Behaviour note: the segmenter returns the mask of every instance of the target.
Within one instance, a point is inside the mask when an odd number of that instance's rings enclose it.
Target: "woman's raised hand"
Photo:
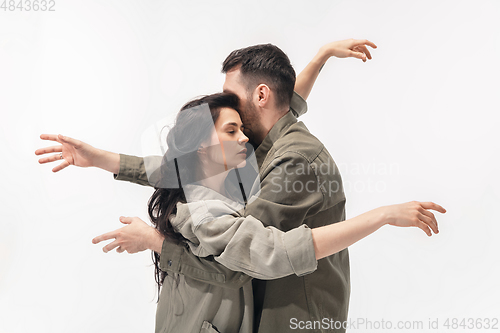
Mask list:
[[[435,234],[439,233],[437,221],[433,213],[428,210],[434,210],[444,214],[446,211],[443,207],[432,202],[424,202],[412,201],[410,202],[380,207],[383,212],[385,218],[386,224],[402,227],[417,227],[423,230],[428,236],[432,236],[431,229]]]
[[[43,134],[39,137],[43,140],[55,141],[61,144],[59,145],[37,149],[35,152],[36,155],[42,155],[52,153],[57,153],[57,154],[39,159],[40,164],[51,162],[61,161],[61,163],[52,169],[53,172],[57,172],[71,165],[82,167],[97,167],[117,174],[119,170],[119,165],[120,159],[119,154],[113,153],[98,149],[84,142],[59,134],[60,135],[50,134]]]

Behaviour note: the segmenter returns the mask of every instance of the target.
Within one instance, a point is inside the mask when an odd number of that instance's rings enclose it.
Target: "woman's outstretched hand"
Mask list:
[[[121,222],[128,225],[119,229],[103,234],[92,239],[92,243],[96,244],[104,240],[115,239],[115,240],[104,247],[103,250],[106,253],[116,248],[116,252],[120,253],[126,251],[131,254],[143,251],[149,249],[161,253],[164,236],[159,233],[156,229],[150,226],[138,217],[122,217],[119,218]]]
[[[84,142],[66,136],[53,134],[43,134],[39,136],[43,140],[55,141],[61,144],[59,145],[37,149],[35,152],[36,155],[42,155],[52,153],[56,153],[55,155],[44,157],[38,160],[41,165],[50,162],[62,161],[61,163],[52,169],[53,172],[57,172],[71,165],[82,167],[97,167],[117,174],[119,170],[120,157],[119,154],[113,153],[98,149]]]
[[[428,236],[432,236],[431,229],[436,233],[439,233],[436,219],[433,213],[427,210],[435,210],[442,213],[447,212],[444,208],[432,202],[421,202],[414,201],[406,203],[379,207],[347,220],[312,229],[312,234],[316,258],[318,260],[343,250],[387,224],[402,227],[417,227],[423,230]]]
[[[434,210],[444,214],[446,211],[443,207],[432,202],[424,202],[412,201],[410,202],[380,207],[384,215],[386,224],[402,227],[417,227],[423,230],[428,236],[432,236],[431,229],[435,234],[439,233],[437,221],[433,213],[428,210]]]

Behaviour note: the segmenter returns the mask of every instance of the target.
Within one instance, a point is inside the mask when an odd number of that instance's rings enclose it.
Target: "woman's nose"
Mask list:
[[[245,143],[249,141],[248,137],[243,134],[242,134],[238,140],[238,143],[241,144]]]

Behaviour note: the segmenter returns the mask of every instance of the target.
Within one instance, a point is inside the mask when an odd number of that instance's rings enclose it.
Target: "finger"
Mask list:
[[[56,154],[51,156],[39,159],[39,163],[42,164],[50,162],[52,162],[56,161],[61,160],[61,158],[60,154]]]
[[[360,40],[356,40],[354,41],[354,45],[367,45],[373,48],[377,48],[377,46],[372,42],[366,39],[362,39]]]
[[[125,217],[121,216],[120,219],[121,222],[126,224],[130,224],[131,223],[133,218],[131,217]]]
[[[423,222],[422,221],[418,221],[417,223],[417,227],[421,229],[429,236],[433,235],[432,234],[431,231],[427,225]]]
[[[118,246],[116,250],[116,252],[121,253],[125,251],[121,246]]]
[[[114,238],[118,237],[117,236],[117,231],[119,230],[115,230],[115,231],[110,232],[100,235],[96,237],[92,240],[92,243],[96,244],[102,241]]]
[[[365,57],[364,53],[360,52],[350,51],[350,52],[349,56],[352,57],[358,58],[359,59],[364,60],[366,59],[366,55]]]
[[[52,170],[54,173],[59,171],[65,168],[71,164],[65,160],[62,163],[52,169]]]
[[[59,140],[63,141],[72,145],[76,147],[78,147],[79,146],[81,142],[80,141],[67,136],[64,136],[60,134],[59,133],[58,138]]]
[[[40,155],[48,153],[58,152],[62,152],[62,146],[60,145],[56,146],[54,146],[37,149],[35,152],[35,155]]]
[[[425,215],[421,214],[419,214],[418,217],[421,221],[427,224],[432,230],[435,234],[439,233],[437,226],[431,218]]]
[[[445,213],[446,211],[446,209],[445,209],[441,206],[432,202],[420,202],[421,206],[426,209],[430,209],[435,210],[441,213]]]
[[[55,141],[60,143],[60,140],[58,139],[58,135],[52,134],[41,134],[40,137],[40,139],[45,140]]]
[[[109,244],[104,247],[103,246],[103,251],[106,253],[114,249],[115,248],[120,246],[120,242],[117,240],[113,241],[113,242]]]
[[[367,46],[361,45],[357,47],[362,50],[362,53],[363,51],[366,55],[368,59],[372,59],[371,55],[369,51],[366,47]]]
[[[437,228],[438,226],[438,224],[434,214],[431,212],[422,208],[420,212],[425,215],[431,218],[436,226]]]
[[[368,55],[371,60],[371,54],[369,54],[369,52],[366,47],[361,45],[362,46],[354,46],[352,49],[353,51],[358,52],[364,53],[368,58]]]

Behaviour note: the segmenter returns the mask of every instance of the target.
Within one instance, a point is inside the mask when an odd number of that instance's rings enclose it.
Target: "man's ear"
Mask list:
[[[260,107],[265,107],[270,101],[270,97],[271,91],[269,87],[265,84],[261,84],[256,87],[257,98],[257,102]]]

